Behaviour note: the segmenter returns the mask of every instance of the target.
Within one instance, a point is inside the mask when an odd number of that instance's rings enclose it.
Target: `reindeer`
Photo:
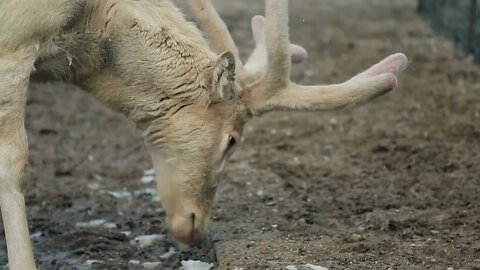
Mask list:
[[[302,47],[290,44],[288,26],[288,0],[266,0],[266,17],[256,16],[251,20],[256,47],[245,65],[241,61],[237,48],[225,25],[209,0],[190,0],[189,4],[195,17],[209,38],[209,43],[194,24],[187,21],[179,10],[169,0],[40,0],[30,1],[0,0],[0,203],[7,244],[10,269],[23,270],[36,269],[29,235],[23,194],[29,178],[27,139],[24,126],[27,87],[31,80],[56,80],[70,82],[80,86],[107,106],[122,113],[142,131],[156,171],[158,190],[167,214],[169,230],[175,239],[188,245],[199,244],[206,233],[210,209],[224,164],[239,144],[243,126],[252,118],[274,110],[333,110],[367,102],[394,89],[397,84],[396,74],[406,68],[407,60],[403,54],[392,55],[342,84],[306,86],[296,84],[290,81],[291,64],[304,61],[308,55]]]

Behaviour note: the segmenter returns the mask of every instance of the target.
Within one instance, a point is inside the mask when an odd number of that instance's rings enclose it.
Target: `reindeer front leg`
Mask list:
[[[24,198],[23,188],[29,178],[28,163],[28,151],[27,138],[24,126],[24,115],[28,82],[34,59],[26,56],[24,52],[5,56],[0,56],[0,204],[5,233],[10,270],[27,270],[36,269],[28,228]]]

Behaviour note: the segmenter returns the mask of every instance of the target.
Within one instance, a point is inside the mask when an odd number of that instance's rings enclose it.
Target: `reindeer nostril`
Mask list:
[[[193,213],[192,212],[191,217],[192,227],[194,227],[195,223],[195,214]]]
[[[193,212],[191,215],[191,224],[190,239],[190,243],[193,243],[194,242],[195,234],[195,215]]]

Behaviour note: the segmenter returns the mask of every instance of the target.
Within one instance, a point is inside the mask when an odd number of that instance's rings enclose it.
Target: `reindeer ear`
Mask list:
[[[235,76],[235,68],[236,64],[235,62],[235,58],[232,52],[227,51],[222,54],[218,59],[213,69],[212,92],[212,101],[216,102],[228,100],[232,99],[236,95]]]

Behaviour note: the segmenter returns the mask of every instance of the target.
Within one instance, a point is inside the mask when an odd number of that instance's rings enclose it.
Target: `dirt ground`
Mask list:
[[[166,234],[164,212],[150,189],[155,185],[139,181],[151,165],[139,134],[123,117],[106,109],[91,97],[73,86],[60,84],[32,85],[28,102],[27,121],[31,151],[32,178],[27,194],[28,216],[37,259],[41,269],[142,269],[144,262],[161,262],[155,269],[178,269],[181,260],[191,259],[213,263],[220,269],[286,269],[289,265],[299,267],[310,264],[337,269],[480,269],[480,68],[454,50],[451,44],[435,35],[416,13],[414,0],[292,0],[291,18],[292,40],[307,47],[310,54],[308,62],[293,71],[294,80],[304,84],[341,82],[392,52],[405,52],[411,61],[410,67],[400,78],[400,87],[393,93],[361,108],[329,113],[271,113],[250,123],[246,129],[243,144],[227,167],[213,212],[209,239],[202,248],[180,250],[170,238],[161,238],[152,246],[143,248],[131,242],[137,235]],[[262,0],[216,1],[243,54],[247,55],[252,46],[249,18],[263,11]],[[6,265],[6,247],[2,228],[0,234],[0,265]],[[99,226],[78,226],[98,218],[108,222]],[[176,252],[166,260],[159,257],[174,246]]]

